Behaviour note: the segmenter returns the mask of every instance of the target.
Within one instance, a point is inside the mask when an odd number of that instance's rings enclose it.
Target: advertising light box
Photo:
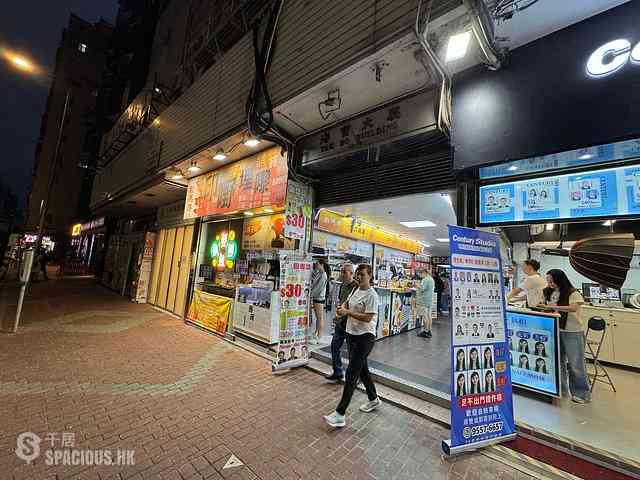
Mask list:
[[[548,220],[605,218],[640,215],[640,166],[628,166],[575,174],[568,174],[497,184],[481,186],[479,191],[480,201],[480,224],[502,224],[526,222],[540,222]]]

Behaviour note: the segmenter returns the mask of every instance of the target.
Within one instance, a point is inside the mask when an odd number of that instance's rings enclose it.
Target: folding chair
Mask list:
[[[594,316],[589,319],[588,323],[588,327],[585,333],[585,342],[586,348],[585,353],[585,357],[593,362],[594,372],[587,375],[590,377],[591,390],[592,392],[597,381],[608,384],[615,393],[616,391],[614,384],[605,367],[599,363],[599,357],[606,334],[606,322],[602,317]],[[592,332],[599,332],[599,338],[590,338],[589,334]],[[597,337],[597,333],[592,337]]]

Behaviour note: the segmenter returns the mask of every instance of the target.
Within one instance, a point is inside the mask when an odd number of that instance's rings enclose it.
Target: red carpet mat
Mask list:
[[[504,443],[503,445],[516,451],[523,454],[586,480],[633,480],[633,478],[587,461],[531,440],[519,436],[516,440]]]

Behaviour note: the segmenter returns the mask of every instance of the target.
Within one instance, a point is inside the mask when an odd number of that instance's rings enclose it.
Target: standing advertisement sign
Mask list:
[[[451,340],[452,344],[451,439],[443,442],[442,447],[445,454],[451,455],[515,438],[510,361],[510,355],[507,339],[506,311],[504,297],[499,235],[462,227],[449,226],[449,234],[451,254],[452,330]]]
[[[310,255],[296,253],[288,251],[280,251],[280,332],[277,350],[277,356],[271,369],[276,370],[304,365],[308,363],[309,355],[307,343],[307,332],[309,321],[309,295],[313,262]]]
[[[135,302],[140,303],[145,303],[147,302],[149,282],[151,274],[153,256],[155,245],[156,233],[150,232],[146,232],[145,239],[144,249],[141,256],[135,296]]]

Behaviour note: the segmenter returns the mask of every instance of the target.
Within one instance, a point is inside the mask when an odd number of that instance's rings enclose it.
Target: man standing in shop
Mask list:
[[[507,295],[507,301],[516,300],[526,298],[527,306],[532,307],[543,303],[544,297],[543,291],[546,286],[546,282],[538,272],[541,264],[536,260],[530,259],[524,261],[523,270],[526,275],[526,277],[522,283],[521,287],[517,287],[511,290]]]
[[[422,321],[422,331],[417,335],[420,337],[427,338],[431,338],[432,334],[431,330],[432,326],[432,319],[431,310],[435,285],[435,281],[426,268],[422,268],[418,273],[421,279],[419,284],[416,289],[415,296],[415,302],[416,320],[420,318]]]
[[[336,316],[334,319],[334,331],[331,343],[331,350],[333,370],[331,374],[326,376],[326,380],[330,383],[337,383],[344,380],[344,374],[340,352],[346,338],[346,330],[347,316]],[[349,262],[342,265],[341,274],[341,283],[339,291],[339,305],[343,305],[358,286],[358,282],[353,279],[353,267]]]

